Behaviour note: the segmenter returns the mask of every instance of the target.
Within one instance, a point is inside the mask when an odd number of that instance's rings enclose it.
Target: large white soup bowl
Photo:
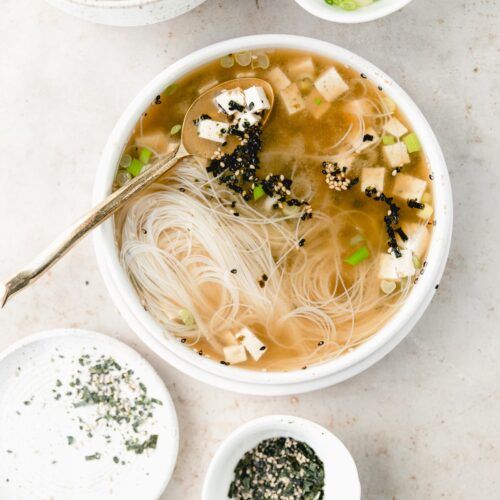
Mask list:
[[[190,54],[164,70],[139,93],[127,108],[112,131],[102,156],[95,182],[93,199],[96,204],[110,193],[119,160],[136,123],[150,104],[167,86],[201,65],[229,53],[262,48],[284,48],[310,51],[333,59],[364,73],[371,82],[382,87],[408,119],[421,142],[426,154],[433,183],[435,217],[436,223],[427,257],[427,264],[404,304],[380,330],[359,347],[335,359],[297,371],[283,372],[263,372],[222,365],[216,361],[200,356],[171,335],[144,309],[135,290],[120,263],[114,236],[114,222],[110,219],[95,231],[95,247],[99,267],[113,301],[130,326],[146,345],[169,363],[189,376],[218,387],[237,392],[264,395],[283,395],[320,389],[342,381],[368,368],[394,348],[413,328],[431,301],[443,273],[449,250],[452,228],[452,197],[447,168],[438,142],[430,126],[411,98],[388,76],[379,69],[360,57],[344,49],[329,43],[309,38],[287,35],[258,35],[220,42]]]

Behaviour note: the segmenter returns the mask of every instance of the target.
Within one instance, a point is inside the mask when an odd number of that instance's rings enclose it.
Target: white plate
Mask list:
[[[151,366],[135,351],[121,342],[101,334],[80,330],[64,329],[45,332],[31,336],[19,342],[0,355],[0,498],[8,500],[44,500],[157,499],[165,488],[174,469],[178,450],[178,424],[174,406],[165,385]],[[71,398],[64,396],[56,400],[54,394],[58,379],[64,382],[69,381],[79,367],[78,358],[83,354],[112,356],[122,367],[132,368],[135,377],[144,383],[150,395],[164,403],[155,407],[153,419],[144,425],[148,433],[159,435],[157,449],[138,454],[125,450],[120,436],[113,430],[96,430],[90,439],[79,428],[78,416],[84,411],[94,411],[94,407],[77,409],[72,407]],[[89,461],[84,458],[97,452],[101,453],[101,459]],[[125,465],[113,463],[114,455],[125,461]],[[75,444],[68,445],[68,436],[74,436]],[[112,443],[106,444],[104,436],[108,432]]]
[[[228,498],[227,493],[234,476],[234,470],[238,462],[244,454],[266,439],[278,437],[289,437],[308,444],[323,462],[325,471],[325,485],[324,496],[325,500],[361,500],[361,491],[359,479],[355,462],[347,449],[340,440],[329,431],[321,426],[311,421],[293,416],[277,415],[271,415],[251,421],[236,430],[223,442],[217,451],[208,469],[203,488],[202,500],[223,500]]]

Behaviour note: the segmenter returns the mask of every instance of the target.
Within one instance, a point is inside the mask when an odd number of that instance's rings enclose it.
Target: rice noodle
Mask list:
[[[313,219],[302,222],[300,212],[285,215],[280,211],[269,213],[237,197],[239,217],[234,216],[230,206],[236,195],[224,185],[209,177],[203,164],[189,159],[175,168],[165,181],[156,185],[121,211],[116,220],[121,260],[146,308],[164,328],[166,333],[184,339],[188,345],[203,346],[210,356],[222,358],[223,336],[246,326],[256,332],[269,349],[257,364],[259,368],[274,370],[296,369],[337,356],[361,343],[378,330],[405,298],[410,288],[409,283],[390,296],[380,294],[373,264],[364,263],[354,268],[354,276],[348,282],[343,275],[341,249],[335,246],[339,233],[353,217],[365,218],[367,223],[379,224],[368,212],[359,210],[340,211],[332,216],[316,210]],[[194,326],[187,326],[178,319],[180,309],[188,309],[195,321]],[[259,286],[259,279],[265,273],[268,278],[264,287]],[[306,237],[307,245],[300,249],[297,242]],[[298,175],[293,167],[293,177]]]

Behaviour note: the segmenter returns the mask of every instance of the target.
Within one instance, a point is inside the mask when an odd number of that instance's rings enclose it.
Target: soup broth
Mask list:
[[[116,188],[141,172],[154,158],[172,152],[179,144],[183,119],[191,103],[202,93],[223,81],[252,76],[271,82],[275,95],[274,107],[265,125],[245,128],[244,146],[256,133],[262,142],[254,177],[236,189],[223,166],[226,158],[216,151],[220,144],[213,142],[214,156],[208,162],[190,157],[169,172],[161,181],[134,200],[116,216],[116,235],[122,261],[145,307],[166,330],[195,351],[225,365],[264,370],[304,369],[354,349],[378,331],[401,306],[424,265],[433,219],[431,176],[417,136],[392,100],[363,74],[316,54],[279,49],[232,54],[205,65],[169,86],[149,107],[134,130],[116,176]],[[228,117],[214,106],[210,120],[227,121]],[[273,181],[279,195],[268,188]],[[242,177],[240,172],[233,170],[230,175]]]

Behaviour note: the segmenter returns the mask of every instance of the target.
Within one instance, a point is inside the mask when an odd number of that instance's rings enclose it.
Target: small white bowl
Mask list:
[[[234,470],[238,462],[244,454],[266,439],[278,437],[290,437],[308,444],[323,462],[325,470],[325,485],[324,498],[340,500],[359,500],[361,496],[361,489],[356,465],[348,450],[340,440],[329,431],[321,426],[311,421],[293,416],[279,415],[273,415],[256,419],[240,427],[226,438],[220,446],[211,462],[205,478],[202,495],[202,500],[222,500],[227,498],[227,493],[234,476]]]
[[[201,49],[183,58],[167,68],[148,84],[129,105],[113,130],[104,149],[95,180],[93,201],[96,205],[111,192],[117,166],[127,142],[138,120],[150,104],[166,87],[202,65],[227,54],[251,49],[282,48],[309,51],[352,67],[382,89],[396,102],[418,136],[426,154],[433,181],[435,220],[425,271],[403,305],[386,324],[363,344],[348,353],[304,370],[285,372],[265,372],[225,366],[199,355],[166,332],[144,308],[120,261],[115,241],[113,219],[108,220],[94,231],[96,255],[101,273],[115,304],[130,326],[146,345],[177,369],[203,382],[231,391],[260,395],[279,395],[294,394],[320,389],[345,380],[365,370],[392,350],[413,328],[431,301],[444,270],[450,247],[452,228],[452,199],[450,183],[445,161],[438,142],[430,126],[412,99],[387,75],[375,66],[353,53],[333,44],[310,38],[281,34],[277,35],[258,35],[228,40]]]
[[[118,26],[138,26],[158,23],[178,16],[202,4],[205,0],[46,0],[52,5],[67,13],[91,22],[102,24]]]
[[[368,6],[351,11],[347,11],[337,6],[328,4],[323,0],[295,0],[298,4],[310,13],[320,18],[330,21],[340,23],[360,23],[375,20],[389,15],[405,6],[413,0],[378,0]]]

